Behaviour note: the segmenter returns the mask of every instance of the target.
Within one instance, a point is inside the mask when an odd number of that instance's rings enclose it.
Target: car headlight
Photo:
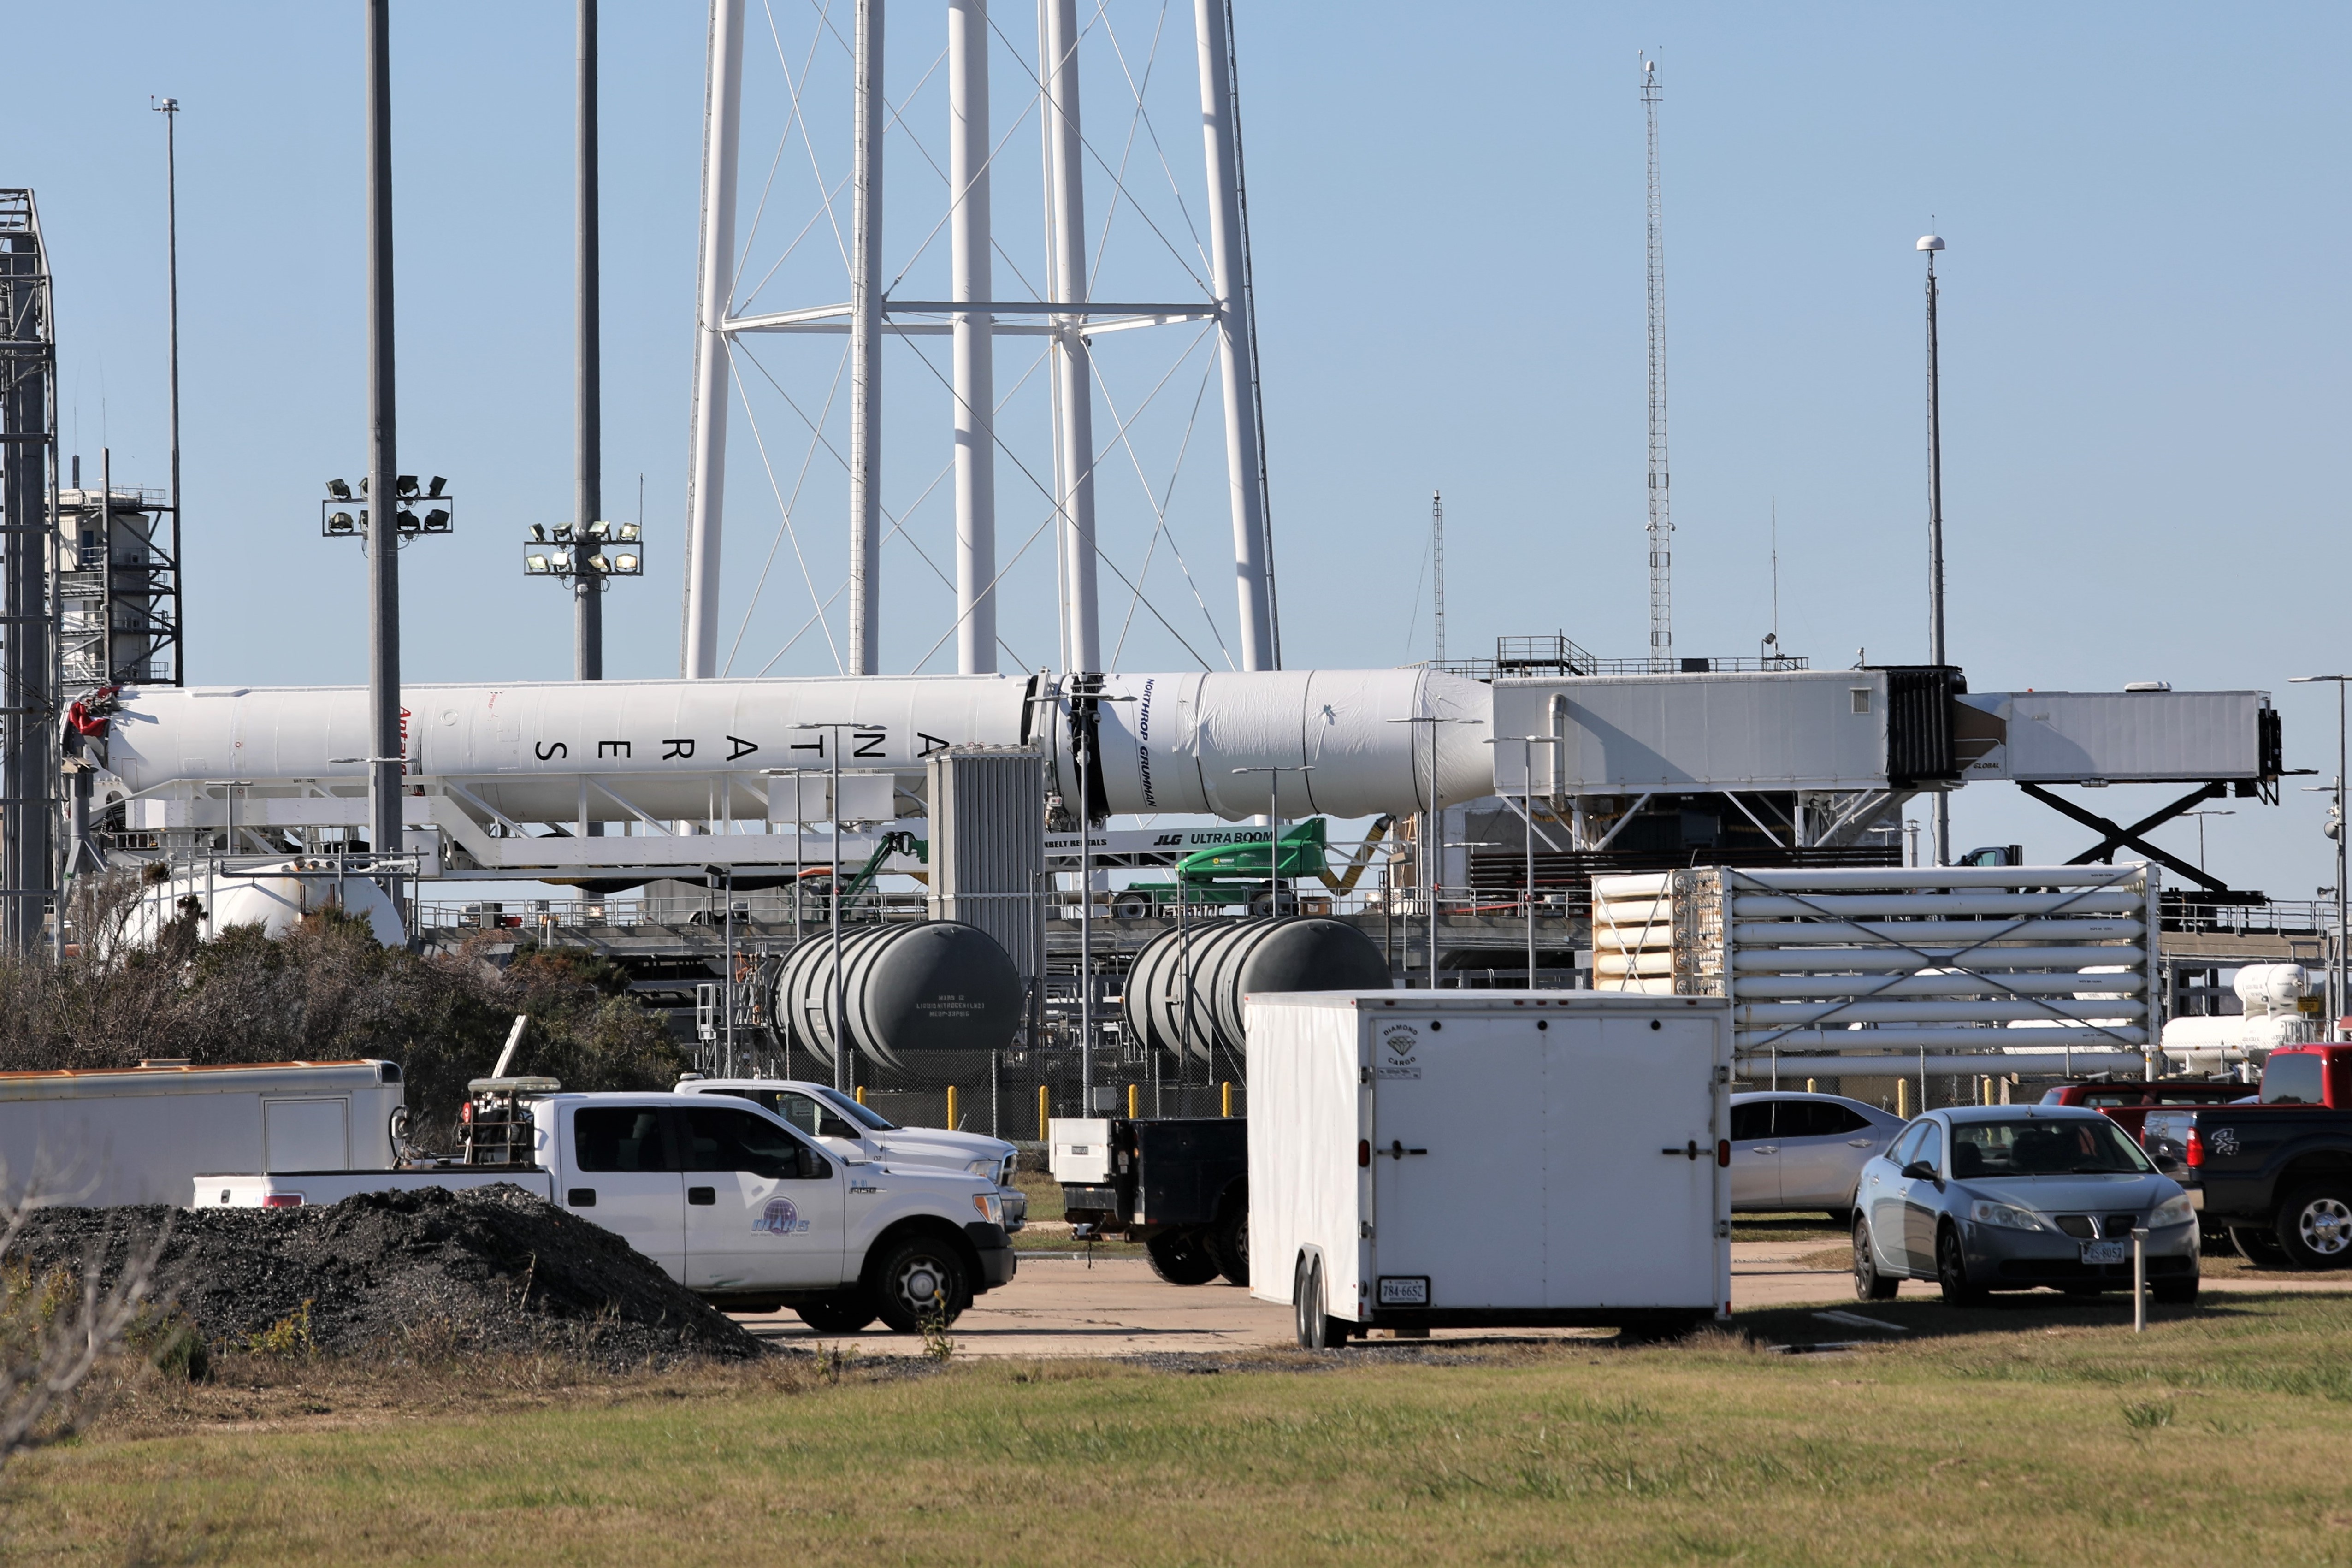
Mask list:
[[[2188,1194],[2180,1192],[2160,1204],[2147,1215],[2147,1226],[2152,1230],[2192,1223],[2196,1216],[2196,1212]]]
[[[1003,1220],[1002,1201],[996,1193],[975,1193],[972,1196],[973,1206],[988,1223],[1002,1226]]]
[[[1977,1200],[1971,1205],[1970,1216],[1976,1224],[2035,1232],[2046,1232],[2053,1228],[2035,1213],[2021,1207],[1987,1200]]]
[[[996,1180],[1001,1164],[1000,1161],[988,1158],[976,1158],[967,1163],[967,1173],[992,1181]]]

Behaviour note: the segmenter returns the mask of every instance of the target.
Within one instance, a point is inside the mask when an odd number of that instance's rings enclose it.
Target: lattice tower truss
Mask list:
[[[58,798],[58,677],[50,544],[57,498],[56,356],[50,279],[32,191],[0,188],[0,941],[9,951],[27,951],[39,942],[55,881],[54,825]]]
[[[1654,59],[1643,58],[1642,90],[1647,131],[1647,328],[1649,422],[1648,428],[1650,654],[1654,668],[1672,667],[1671,538],[1668,451],[1663,217],[1657,113],[1663,92]]]

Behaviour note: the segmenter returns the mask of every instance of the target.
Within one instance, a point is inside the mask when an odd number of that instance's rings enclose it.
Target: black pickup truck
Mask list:
[[[1053,1124],[1053,1173],[1063,1184],[1065,1210],[1077,1237],[1119,1237],[1144,1244],[1153,1271],[1170,1284],[1203,1285],[1221,1275],[1234,1285],[1248,1285],[1246,1121],[1240,1118],[1168,1119],[1056,1120]]]
[[[2198,1108],[2161,1107],[2147,1113],[2141,1142],[2151,1161],[2187,1190],[2206,1230],[2227,1229],[2242,1256],[2259,1266],[2315,1269],[2352,1266],[2352,1045],[2309,1045],[2280,1048],[2267,1059],[2259,1102]]]

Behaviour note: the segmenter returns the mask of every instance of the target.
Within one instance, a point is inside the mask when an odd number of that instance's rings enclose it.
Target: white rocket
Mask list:
[[[1052,787],[1075,805],[1081,782],[1073,743],[1087,732],[1099,739],[1097,802],[1113,813],[1212,814],[1234,821],[1266,812],[1278,787],[1281,816],[1351,817],[1424,810],[1494,793],[1489,689],[1471,679],[1408,668],[1013,678],[950,676],[409,685],[403,689],[405,773],[518,824],[638,819],[792,819],[791,807],[770,808],[777,770],[799,769],[892,774],[900,787],[918,788],[927,755],[949,745],[1038,743],[1048,754]],[[159,800],[228,782],[255,794],[348,797],[365,789],[367,692],[359,687],[126,689],[107,742],[105,766],[131,796]]]

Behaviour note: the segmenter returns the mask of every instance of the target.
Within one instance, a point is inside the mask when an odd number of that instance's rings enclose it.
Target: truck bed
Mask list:
[[[330,1205],[359,1194],[436,1187],[464,1189],[509,1183],[552,1202],[552,1174],[538,1166],[449,1164],[394,1169],[273,1173],[266,1174],[198,1174],[194,1179],[192,1206],[286,1207]]]

